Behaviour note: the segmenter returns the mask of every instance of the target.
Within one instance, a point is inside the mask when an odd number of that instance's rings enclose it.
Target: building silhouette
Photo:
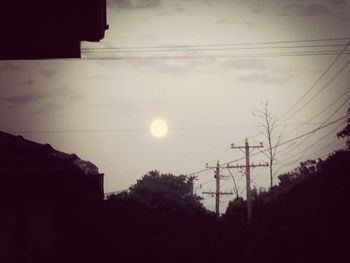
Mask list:
[[[80,41],[99,41],[104,38],[105,30],[108,29],[106,14],[106,0],[61,0],[57,1],[37,0],[19,0],[15,1],[5,1],[1,4],[0,15],[0,60],[37,59],[60,58],[78,58],[81,56],[80,51]]]
[[[0,234],[0,262],[70,262],[83,246],[81,243],[88,230],[85,224],[86,219],[103,200],[103,176],[94,164],[81,160],[76,154],[68,154],[55,150],[48,144],[40,144],[27,140],[22,137],[0,132]]]

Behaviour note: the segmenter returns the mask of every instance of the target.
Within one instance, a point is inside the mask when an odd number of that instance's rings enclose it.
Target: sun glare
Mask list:
[[[160,119],[157,119],[153,121],[150,126],[150,131],[153,136],[159,138],[163,137],[167,134],[168,130],[168,128],[167,124],[164,120]]]

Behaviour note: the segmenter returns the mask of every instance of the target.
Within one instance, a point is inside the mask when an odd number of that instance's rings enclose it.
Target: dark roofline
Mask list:
[[[17,148],[37,151],[43,150],[43,152],[47,153],[47,157],[56,159],[69,161],[83,172],[86,174],[96,174],[103,175],[98,172],[97,166],[90,162],[81,159],[75,154],[69,154],[55,149],[49,144],[43,144],[31,141],[26,139],[20,135],[14,135],[1,131],[0,132],[0,153],[3,149],[5,155],[10,149]]]

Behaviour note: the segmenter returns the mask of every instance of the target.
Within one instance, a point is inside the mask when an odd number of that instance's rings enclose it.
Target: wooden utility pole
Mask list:
[[[216,187],[216,193],[215,202],[216,214],[219,215],[220,206],[219,201],[220,203],[220,165],[218,160],[217,163],[215,171]]]
[[[252,214],[251,193],[251,189],[250,184],[251,186],[250,172],[250,168],[259,167],[270,166],[266,163],[267,164],[256,164],[250,163],[250,149],[259,148],[263,148],[263,146],[261,142],[260,145],[256,146],[250,146],[247,139],[245,141],[245,145],[243,146],[235,146],[232,142],[231,147],[231,149],[245,149],[245,158],[246,164],[244,165],[235,165],[229,166],[231,165],[227,164],[227,168],[245,168],[246,182],[247,203],[247,223],[251,225],[252,219]]]
[[[221,215],[220,214],[220,195],[225,195],[234,194],[231,192],[220,192],[220,177],[221,179],[220,170],[220,164],[218,160],[216,166],[212,167],[208,166],[208,164],[207,163],[206,168],[215,168],[216,189],[216,191],[214,192],[203,192],[203,194],[211,194],[211,195],[215,194],[215,211],[217,216]]]

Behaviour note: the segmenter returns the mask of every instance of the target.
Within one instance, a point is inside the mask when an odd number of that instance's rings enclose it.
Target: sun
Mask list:
[[[160,119],[156,119],[154,120],[153,120],[150,126],[150,131],[153,136],[159,138],[163,137],[167,134],[168,130],[168,128],[167,124],[164,120]]]

